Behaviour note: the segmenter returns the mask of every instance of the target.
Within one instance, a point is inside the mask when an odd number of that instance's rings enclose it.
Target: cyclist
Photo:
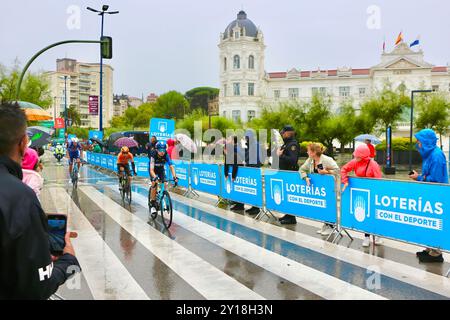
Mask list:
[[[120,180],[120,176],[121,172],[125,171],[126,175],[127,173],[129,183],[131,184],[131,177],[129,165],[129,161],[131,161],[133,172],[134,175],[138,175],[136,173],[135,167],[134,158],[130,151],[128,147],[124,146],[123,146],[117,158],[117,167],[119,178],[119,182]]]
[[[165,172],[164,168],[166,163],[169,165],[171,172],[175,182],[178,182],[176,175],[174,166],[167,152],[167,144],[163,141],[158,141],[155,146],[155,151],[151,154],[149,167],[150,171],[150,177],[152,182],[151,189],[151,213],[156,212],[156,193],[158,184],[165,179]]]
[[[55,148],[54,151],[54,155],[58,162],[63,158],[66,153],[66,152],[63,146],[59,143],[58,143]]]
[[[81,146],[78,140],[78,138],[72,138],[70,142],[68,143],[67,152],[67,158],[69,158],[69,175],[71,175],[73,166],[73,161],[76,160],[78,168],[78,178],[80,177],[80,173],[79,172],[81,164],[81,158],[83,154],[83,151]]]

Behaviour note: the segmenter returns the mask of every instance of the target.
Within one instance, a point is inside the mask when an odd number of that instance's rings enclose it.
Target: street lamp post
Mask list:
[[[67,124],[68,120],[67,107],[67,80],[68,76],[66,74],[64,77],[65,84],[64,95],[65,113],[65,122],[64,120],[65,126],[65,132],[67,132]]]
[[[412,90],[411,93],[411,103],[410,122],[410,139],[409,158],[409,168],[410,174],[412,171],[412,151],[411,147],[412,143],[413,125],[413,121],[414,103],[414,94],[417,93],[426,93],[433,92],[433,90]]]
[[[100,90],[99,99],[99,131],[103,131],[103,57],[100,49],[100,87],[99,92]],[[117,14],[120,12],[118,11],[112,11],[108,12],[109,6],[107,5],[103,5],[101,11],[94,9],[90,7],[87,7],[87,10],[97,13],[101,18],[101,39],[103,38],[104,22],[104,15],[105,13],[110,14]]]

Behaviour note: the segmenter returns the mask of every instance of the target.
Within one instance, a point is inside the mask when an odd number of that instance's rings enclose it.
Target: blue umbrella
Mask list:
[[[361,134],[354,138],[355,141],[365,142],[365,140],[372,140],[370,141],[374,144],[380,144],[381,142],[381,140],[375,136],[374,135],[366,134]]]

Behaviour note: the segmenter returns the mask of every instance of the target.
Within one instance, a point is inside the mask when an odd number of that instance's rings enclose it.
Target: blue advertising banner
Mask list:
[[[211,194],[220,195],[220,186],[219,165],[215,164],[197,163],[192,162],[190,166],[191,186],[193,189]]]
[[[336,219],[337,203],[335,191],[335,181],[333,176],[325,175],[310,175],[311,181],[311,186],[307,186],[306,182],[301,178],[298,172],[283,171],[267,169],[265,172],[265,191],[266,205],[267,209],[315,220],[333,223],[336,223]]]
[[[149,177],[149,159],[146,157],[136,157],[134,158],[136,169],[136,173],[137,171],[138,176],[147,177]]]
[[[450,185],[395,181],[376,179],[350,178],[348,187],[342,195],[342,217],[341,222],[343,227],[362,231],[386,237],[446,250],[450,250],[450,198],[445,196],[450,194]]]
[[[94,138],[96,138],[100,140],[103,140],[103,133],[102,131],[94,130],[90,130],[89,133],[89,139]]]
[[[85,152],[86,157],[86,161],[89,163],[91,163],[91,153],[89,152]]]
[[[101,159],[101,167],[106,168],[108,168],[107,159],[107,155],[103,154],[100,155]]]
[[[178,180],[178,186],[186,188],[190,187],[189,186],[189,162],[176,160],[173,160],[173,162]],[[166,165],[166,168],[168,173],[167,177],[169,177],[169,179],[173,179],[172,175],[170,171]]]
[[[165,141],[169,139],[170,138],[172,138],[175,130],[175,122],[174,120],[159,118],[152,118],[150,121],[150,137],[152,136],[156,136],[158,141],[161,140]]]
[[[227,199],[242,203],[249,204],[259,207],[262,207],[263,203],[262,180],[262,170],[258,168],[240,167],[238,169],[235,181],[232,181],[231,167],[230,166],[227,180],[225,177],[223,166],[220,167],[222,180],[222,196]]]
[[[97,166],[101,166],[101,155],[99,154],[94,154],[94,164]]]
[[[106,158],[107,156],[107,167],[109,170],[116,171],[116,164],[117,160],[115,156],[111,155],[107,155]]]

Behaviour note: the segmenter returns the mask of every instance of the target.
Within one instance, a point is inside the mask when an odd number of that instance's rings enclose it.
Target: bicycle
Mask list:
[[[119,174],[119,178],[120,192],[123,203],[127,203],[124,201],[126,200],[130,206],[131,204],[132,199],[131,184],[129,180],[129,176],[125,170],[120,173]]]
[[[165,180],[161,182],[162,185],[160,189],[161,190],[157,190],[156,195],[156,208],[155,214],[151,212],[152,205],[151,204],[151,185],[150,187],[148,197],[148,203],[150,215],[154,221],[157,217],[158,211],[160,211],[162,221],[167,230],[169,229],[172,223],[173,214],[173,210],[172,201],[169,192],[165,188],[165,182],[174,182],[174,188],[178,183],[174,180]]]

